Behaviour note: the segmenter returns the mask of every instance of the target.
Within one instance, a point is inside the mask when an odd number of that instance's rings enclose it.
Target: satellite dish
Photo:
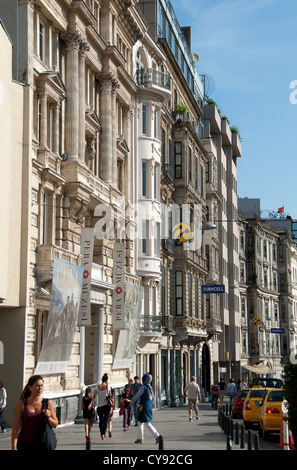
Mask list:
[[[194,62],[194,63],[198,63],[199,59],[199,58],[198,54],[194,53],[192,53],[192,58]]]

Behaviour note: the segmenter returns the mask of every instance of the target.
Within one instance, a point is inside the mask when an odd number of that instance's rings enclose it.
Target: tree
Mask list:
[[[292,363],[289,359],[284,366],[284,370],[283,377],[284,381],[285,397],[288,402],[288,407],[289,425],[294,441],[295,447],[297,442],[297,363]]]

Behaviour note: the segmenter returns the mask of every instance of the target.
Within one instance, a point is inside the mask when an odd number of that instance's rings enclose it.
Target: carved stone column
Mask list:
[[[112,184],[112,167],[113,163],[112,158],[112,144],[113,132],[112,127],[113,123],[112,114],[112,102],[111,93],[113,82],[111,74],[107,74],[103,73],[98,76],[98,78],[101,84],[101,125],[102,123],[101,132],[101,141],[100,164],[100,178],[106,182]]]
[[[56,103],[54,106],[54,115],[53,122],[54,120],[53,127],[53,151],[57,156],[59,153],[59,146],[60,140],[59,131],[59,127],[60,107],[61,107],[60,103]]]
[[[40,121],[39,138],[39,147],[44,149],[47,148],[47,95],[45,92],[41,92],[40,91],[39,96],[41,107],[41,117]]]
[[[79,151],[79,48],[81,39],[79,33],[68,32],[61,35],[66,44],[67,57],[66,58],[66,84],[67,94],[65,115],[65,146],[69,161],[78,159]]]
[[[116,95],[116,91],[119,87],[119,83],[115,78],[112,82],[112,183],[116,188],[117,184],[117,151],[116,146],[117,126],[117,114]]]
[[[82,42],[80,47],[79,56],[79,158],[81,161],[85,161],[85,148],[86,144],[85,137],[85,55],[89,48],[86,42]]]
[[[129,150],[125,164],[125,180],[124,182],[125,194],[129,203],[132,202],[133,195],[132,194],[133,184],[132,186],[133,177],[132,172],[132,168],[131,135],[131,128],[132,108],[128,106],[123,106],[123,133],[126,139]]]

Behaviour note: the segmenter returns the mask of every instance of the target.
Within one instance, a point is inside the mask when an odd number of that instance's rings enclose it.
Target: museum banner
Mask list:
[[[50,306],[46,328],[41,351],[35,371],[35,374],[45,375],[50,374],[65,373],[67,369],[73,345],[77,325],[78,315],[81,298],[83,270],[85,268],[54,258],[53,276]]]
[[[93,261],[94,241],[94,228],[83,228],[81,232],[81,265],[83,268],[83,273],[82,286],[81,299],[78,322],[78,326],[91,326],[91,288],[92,266]]]
[[[134,356],[136,352],[137,343],[139,338],[140,327],[141,321],[142,307],[143,287],[127,282],[125,292],[124,315],[124,323],[125,329],[120,330],[116,352],[113,365],[113,369],[118,369],[129,368],[133,361]]]
[[[113,303],[112,320],[112,324],[113,330],[117,330],[125,328],[124,304],[125,300],[125,243],[114,243],[113,268],[113,283],[115,286],[113,293]]]

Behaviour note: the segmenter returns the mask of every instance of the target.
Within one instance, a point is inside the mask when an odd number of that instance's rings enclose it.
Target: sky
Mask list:
[[[199,74],[206,74],[207,80],[206,94],[215,101],[223,116],[227,116],[230,126],[238,127],[242,148],[242,157],[238,158],[238,197],[259,198],[263,218],[268,216],[268,211],[277,212],[280,207],[284,206],[285,214],[297,220],[297,0],[170,0],[180,26],[191,26],[191,51],[198,54],[200,60],[196,65]]]

